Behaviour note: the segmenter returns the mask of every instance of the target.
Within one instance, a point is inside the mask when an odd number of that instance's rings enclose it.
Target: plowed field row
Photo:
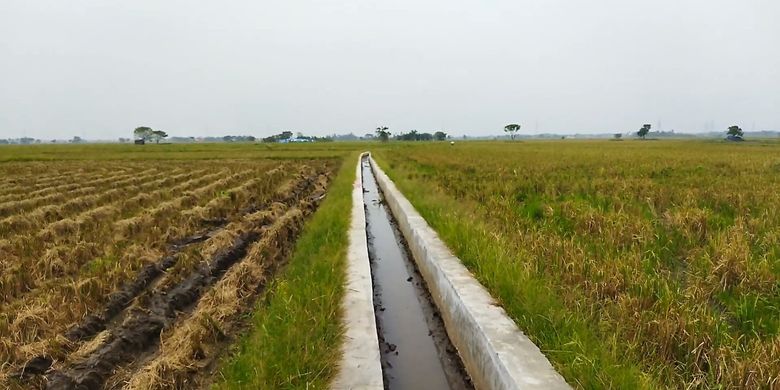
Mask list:
[[[138,175],[132,174],[119,175],[99,180],[89,185],[79,187],[79,188],[66,193],[58,192],[31,198],[26,198],[22,200],[6,202],[0,205],[0,217],[17,214],[34,209],[35,207],[56,204],[65,201],[70,198],[91,194],[96,194],[101,191],[103,184],[112,183],[114,188],[119,188],[141,182],[145,180],[153,180],[164,175],[164,173],[157,173],[156,170],[149,170]]]
[[[2,187],[4,195],[0,195],[0,203],[45,195],[56,192],[66,192],[87,185],[93,185],[95,181],[106,179],[106,172],[102,171],[91,172],[80,175],[76,175],[64,178],[58,178],[56,185],[51,185],[45,182],[40,189],[33,189],[37,186],[20,183],[14,186],[8,185]],[[127,173],[126,171],[119,171],[113,173],[120,175]]]
[[[111,240],[111,236],[104,225],[114,217],[135,213],[143,210],[143,205],[134,198],[128,200],[118,199],[113,202],[120,205],[110,204],[93,208],[83,212],[74,218],[63,218],[49,224],[35,233],[29,235],[17,234],[12,241],[0,242],[0,249],[5,255],[5,259],[0,265],[3,275],[0,279],[0,290],[5,303],[22,292],[32,290],[37,285],[50,278],[63,276],[74,273],[90,257],[95,256],[94,251],[83,250],[87,247],[94,247],[103,242]],[[173,193],[165,188],[149,193],[143,193],[145,201],[156,199],[161,200],[170,198]],[[217,173],[186,181],[181,188],[190,188],[207,183],[221,173]],[[36,262],[28,264],[22,259],[31,259]],[[117,196],[124,195],[110,190]]]
[[[0,233],[8,235],[23,233],[27,230],[38,228],[45,224],[72,216],[75,212],[87,213],[91,210],[82,211],[89,206],[96,208],[109,202],[116,203],[132,194],[145,194],[149,191],[156,188],[166,188],[172,183],[178,183],[184,180],[189,179],[203,171],[176,173],[181,171],[177,170],[168,175],[160,174],[145,178],[143,181],[133,181],[126,186],[121,183],[116,183],[113,188],[97,195],[83,195],[61,204],[54,204],[40,207],[30,212],[7,217],[0,221]]]
[[[174,163],[163,169],[150,168],[150,164],[133,164],[133,168],[147,174],[141,178],[130,173],[101,178],[85,167],[85,179],[91,184],[57,183],[55,177],[77,177],[73,175],[51,176],[51,189],[37,189],[38,196],[23,206],[34,211],[0,219],[0,293],[0,388],[68,388],[79,385],[95,388],[125,385],[143,387],[150,383],[186,383],[197,376],[193,369],[168,369],[184,360],[169,346],[181,337],[187,338],[186,348],[193,349],[202,343],[211,347],[207,360],[212,362],[224,339],[207,339],[200,326],[203,318],[213,318],[215,326],[233,330],[277,265],[283,262],[306,218],[323,198],[333,169],[332,162],[223,162],[217,165],[200,162],[183,164]],[[231,300],[227,304],[215,306],[215,297]],[[178,333],[169,330],[173,325],[185,327]],[[37,183],[41,180],[22,180],[18,183]],[[39,174],[38,169],[29,169],[29,174]]]
[[[6,166],[0,172],[7,178],[0,183],[0,196],[4,196],[43,190],[66,183],[76,183],[85,182],[95,178],[101,178],[111,174],[122,174],[132,172],[138,172],[138,165],[129,166],[125,165],[107,164],[102,164],[98,167],[90,167],[78,165],[81,168],[76,168],[71,164],[65,164],[61,167],[52,167],[48,164],[52,172],[41,172],[34,170],[25,169],[16,165]]]

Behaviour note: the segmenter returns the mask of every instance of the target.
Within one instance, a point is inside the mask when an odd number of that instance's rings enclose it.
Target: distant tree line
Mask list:
[[[290,142],[332,142],[334,139],[328,136],[323,137],[311,136],[307,136],[300,132],[295,133],[295,136],[292,131],[282,131],[281,133],[266,137],[262,139],[262,142],[267,143]]]
[[[6,145],[11,144],[23,145],[36,144],[40,144],[45,142],[55,144],[59,142],[58,140],[54,139],[47,141],[42,140],[28,137],[21,137],[23,138],[9,139],[0,139],[0,144]],[[74,136],[72,139],[61,142],[74,143],[85,143],[85,140],[78,136]]]
[[[320,142],[343,141],[376,140],[386,142],[391,139],[401,141],[443,141],[451,137],[443,131],[437,131],[433,133],[421,132],[414,130],[404,133],[393,135],[387,126],[379,126],[374,133],[368,133],[363,136],[359,137],[351,133],[339,135],[335,134],[326,137],[306,136],[299,132],[295,134],[291,131],[284,131],[268,137],[262,138],[262,142]],[[167,139],[171,142],[181,143],[198,142],[256,142],[257,138],[250,135],[228,135],[220,137],[169,137],[165,131],[153,129],[145,126],[134,128],[133,136],[137,140],[158,142]],[[19,145],[49,143],[53,144],[58,142],[76,144],[88,142],[79,136],[75,136],[69,140],[58,140],[54,139],[46,141],[29,137],[0,139],[0,145],[15,144]],[[651,131],[651,124],[643,124],[638,131],[625,133],[626,136],[633,134],[642,139],[649,137],[657,138],[676,137],[693,137],[697,135],[686,133],[677,133],[673,130],[669,131]],[[742,141],[745,135],[744,131],[737,125],[731,125],[726,131],[726,140],[733,141]],[[505,126],[503,130],[509,135],[514,140],[521,127],[521,124],[510,124]],[[750,136],[761,137],[767,137],[780,136],[780,132],[774,131],[762,131],[758,132],[750,132]],[[543,134],[533,136],[539,138],[566,138],[556,134]],[[128,143],[134,139],[121,137],[117,140],[121,143]],[[616,133],[611,135],[614,140],[622,139],[624,134]],[[715,137],[718,133],[713,132],[705,134],[708,137]],[[572,137],[578,138],[579,134]]]
[[[644,140],[649,135],[664,137],[665,136],[676,136],[673,130],[669,132],[658,131],[651,133],[652,124],[643,124],[643,126],[636,132],[636,136]],[[730,141],[742,141],[744,136],[744,132],[738,125],[729,126],[726,132],[726,139]],[[617,133],[614,138],[619,138]]]
[[[23,138],[13,139],[0,139],[0,144],[34,144],[43,142],[39,139],[36,139],[28,137],[21,137]]]
[[[406,141],[442,141],[446,140],[447,136],[446,132],[438,131],[432,134],[425,132],[421,133],[416,130],[412,130],[406,133],[400,133],[394,137],[395,140]]]
[[[412,130],[408,132],[397,134],[393,138],[394,140],[403,141],[443,141],[447,139],[447,133],[440,131],[433,133],[429,133],[425,132],[421,133],[416,130]],[[375,136],[371,134],[366,134],[364,139],[378,139],[383,142],[387,142],[390,138],[392,134],[387,126],[380,126],[376,128]]]
[[[256,137],[249,135],[235,136],[229,135],[227,135],[221,138],[225,142],[254,142],[256,141]]]
[[[267,143],[271,142],[278,142],[291,139],[293,135],[293,131],[283,131],[281,133],[267,137],[263,138],[262,141]]]

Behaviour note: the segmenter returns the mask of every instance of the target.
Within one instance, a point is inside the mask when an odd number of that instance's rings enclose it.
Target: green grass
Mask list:
[[[99,276],[104,273],[108,269],[116,264],[117,260],[116,256],[109,256],[107,257],[99,257],[92,260],[86,263],[82,267],[82,271],[85,276]]]
[[[510,315],[555,364],[556,368],[572,384],[585,388],[604,388],[611,387],[633,389],[651,387],[635,365],[626,364],[620,360],[618,347],[613,341],[600,339],[596,333],[592,332],[587,321],[570,312],[548,284],[534,277],[531,270],[516,266],[519,249],[508,240],[492,233],[492,229],[460,202],[440,191],[434,191],[415,180],[408,178],[409,172],[393,168],[381,154],[376,159],[399,187],[404,194],[432,227],[499,302]]]
[[[761,387],[777,381],[780,370],[780,323],[777,319],[780,302],[780,211],[780,176],[775,168],[780,161],[780,142],[760,141],[739,144],[693,141],[625,142],[591,141],[532,141],[524,142],[462,142],[455,145],[388,144],[374,150],[375,157],[417,209],[571,384],[583,388],[668,388]]]
[[[350,222],[351,194],[358,154],[350,153],[333,182],[326,198],[307,225],[297,242],[289,263],[277,276],[259,302],[250,320],[251,329],[239,342],[233,354],[221,363],[214,387],[220,389],[289,389],[326,388],[334,374],[339,360],[342,331],[340,306],[345,280],[345,262],[348,243],[347,232]]]

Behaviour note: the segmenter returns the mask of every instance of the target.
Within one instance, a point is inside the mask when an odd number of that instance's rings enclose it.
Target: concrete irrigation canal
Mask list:
[[[358,162],[352,200],[352,219],[349,236],[348,273],[344,307],[345,339],[340,371],[331,387],[337,389],[569,389],[568,385],[537,347],[523,334],[484,288],[451,252],[367,153]]]
[[[415,387],[434,390],[439,389],[465,389],[472,388],[458,356],[447,335],[438,312],[429,295],[422,279],[408,253],[404,238],[395,225],[392,214],[384,202],[367,157],[362,158],[362,176],[364,192],[364,205],[367,223],[366,227],[373,280],[374,306],[377,323],[383,373],[387,386],[392,389],[409,389]]]

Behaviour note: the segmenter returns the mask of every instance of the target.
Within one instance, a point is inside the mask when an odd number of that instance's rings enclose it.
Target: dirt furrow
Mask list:
[[[47,374],[47,389],[71,389],[75,388],[98,389],[102,387],[105,380],[117,365],[127,362],[157,343],[162,329],[173,321],[179,312],[187,309],[199,299],[204,290],[226,271],[232,264],[245,255],[248,245],[258,237],[257,232],[247,232],[238,238],[231,247],[213,257],[209,264],[196,270],[180,284],[170,289],[154,295],[149,303],[143,307],[134,308],[125,321],[117,328],[111,330],[103,343],[84,360],[71,364]]]
[[[9,302],[23,293],[28,293],[38,288],[46,281],[53,278],[60,278],[77,270],[83,262],[70,251],[63,251],[63,245],[66,239],[83,246],[92,243],[98,244],[106,239],[104,224],[123,212],[128,212],[128,205],[132,211],[138,209],[140,204],[127,203],[127,199],[120,198],[108,204],[85,211],[74,218],[68,218],[53,222],[40,229],[36,234],[18,236],[15,242],[8,243],[6,251],[8,256],[22,258],[21,253],[28,253],[27,258],[42,258],[51,267],[67,263],[70,267],[52,268],[52,272],[34,273],[25,272],[31,281],[22,288],[14,289],[9,291],[8,286],[11,282],[8,278],[15,274],[10,267],[22,270],[27,267],[19,260],[5,264],[0,264],[0,271],[6,276],[0,279],[0,303]],[[149,194],[144,192],[145,196],[151,199],[171,194],[164,188]],[[109,196],[104,193],[101,197],[107,200],[116,198],[123,194],[116,190],[114,196]],[[141,192],[154,186],[155,181],[137,189]],[[163,179],[169,183],[179,181],[187,176],[176,178]],[[89,256],[92,251],[82,253]],[[190,184],[194,186],[199,182],[194,182]],[[92,236],[99,238],[93,241]],[[42,269],[37,266],[33,269]]]
[[[118,246],[107,243],[106,249],[110,251],[100,256],[114,259],[111,264],[122,263],[123,267],[112,267],[100,273],[104,276],[99,280],[87,274],[79,275],[78,279],[65,278],[57,284],[38,291],[38,297],[24,295],[24,301],[14,301],[0,310],[0,332],[0,383],[11,368],[8,364],[16,365],[26,361],[31,357],[46,351],[67,349],[67,340],[57,335],[65,331],[62,327],[70,322],[81,318],[98,305],[103,305],[112,286],[117,286],[123,279],[133,277],[131,272],[149,262],[149,257],[158,258],[162,255],[159,251],[171,237],[159,234],[159,228],[157,233],[142,232],[145,234],[129,236],[128,244]],[[200,197],[211,199],[215,196],[220,196],[222,186],[228,183],[222,182],[218,187],[210,187],[210,191],[196,190],[185,195],[196,204],[201,203]],[[181,224],[183,220],[178,209],[171,209],[162,226],[172,226]],[[176,235],[180,237],[191,233],[208,225],[194,222],[186,229],[178,229],[183,232],[193,232]],[[58,311],[49,309],[58,306],[65,309]],[[270,180],[278,182],[281,176]],[[111,239],[114,235],[108,234],[106,239]],[[115,249],[127,253],[115,253]]]
[[[151,172],[156,172],[156,169],[150,169],[146,171],[138,174],[127,174],[116,177],[112,176],[90,184],[79,187],[79,189],[71,191],[67,193],[59,192],[35,198],[26,198],[21,200],[6,202],[0,205],[0,216],[4,217],[32,210],[37,207],[57,202],[65,201],[67,199],[71,199],[75,196],[81,196],[96,193],[101,189],[104,184],[117,180],[114,184],[116,187],[129,185],[140,180],[144,180],[150,177],[155,177],[164,175],[164,173],[151,174]]]
[[[59,172],[43,175],[38,172],[31,172],[19,173],[14,171],[14,175],[8,175],[12,178],[4,183],[0,183],[2,190],[0,194],[0,199],[4,202],[8,199],[17,197],[32,192],[44,191],[56,184],[62,182],[76,183],[95,180],[110,174],[124,174],[130,172],[137,171],[136,167],[120,167],[110,166],[96,169],[84,170],[76,170],[66,168]],[[47,165],[43,170],[48,171],[53,169],[52,165]]]
[[[168,332],[163,333],[161,346],[158,353],[138,371],[125,376],[125,381],[114,380],[116,384],[126,382],[129,389],[173,388],[191,388],[196,380],[194,376],[196,372],[212,363],[221,350],[221,346],[228,338],[239,316],[250,308],[266,279],[272,277],[273,272],[288,254],[308,212],[304,214],[298,207],[289,210],[273,225],[263,230],[262,239],[255,243],[241,262],[233,266],[223,278],[199,302],[192,315],[170,328]]]
[[[229,233],[235,238],[227,250],[223,249],[216,251],[208,265],[198,267],[178,284],[150,293],[142,303],[129,309],[121,323],[103,333],[97,348],[85,357],[48,374],[48,388],[71,388],[75,387],[100,388],[117,367],[130,362],[157,344],[162,330],[176,321],[181,312],[186,311],[192,307],[206,290],[218,280],[236,262],[244,258],[250,245],[263,235],[264,239],[259,242],[274,242],[273,237],[280,239],[279,228],[273,229],[281,224],[287,226],[294,220],[300,226],[303,214],[297,210],[297,218],[287,218],[275,221],[289,206],[275,203],[269,209],[249,214],[243,221],[232,224],[220,233]],[[322,198],[322,192],[316,189],[321,180],[306,178],[291,187],[302,191],[289,194],[285,200],[294,204],[300,197],[307,198],[307,204],[312,204]],[[282,245],[292,245],[286,240],[281,240]],[[211,237],[219,242],[218,234]],[[313,195],[315,200],[309,200]]]
[[[235,239],[227,250],[223,249],[217,251],[206,266],[198,267],[179,283],[168,288],[152,292],[143,303],[130,309],[122,323],[107,332],[103,338],[100,346],[85,358],[65,366],[48,374],[48,388],[54,389],[79,387],[90,388],[101,388],[106,380],[114,371],[117,366],[128,363],[157,344],[162,330],[167,326],[175,322],[180,313],[191,308],[208,288],[220,279],[227,270],[246,255],[249,246],[268,231],[268,224],[278,217],[279,210],[286,208],[272,206],[270,211],[262,211],[248,215],[246,224],[239,224]],[[309,179],[302,181],[307,191],[290,196],[291,201],[301,196],[308,197],[316,189],[314,185],[316,181]]]
[[[13,188],[13,190],[18,192],[10,194],[0,195],[0,204],[25,198],[33,198],[46,195],[57,192],[65,192],[76,189],[84,185],[90,185],[93,179],[101,177],[102,173],[92,173],[94,174],[84,177],[86,178],[76,177],[69,178],[69,179],[66,183],[53,186],[49,186],[35,190],[29,189],[28,187],[26,193],[24,184],[17,188]]]
[[[129,169],[121,170],[106,168],[63,177],[58,177],[58,180],[46,183],[36,182],[35,185],[24,184],[20,184],[19,188],[15,189],[19,193],[7,194],[0,196],[0,202],[3,202],[25,198],[33,198],[57,192],[65,192],[70,190],[77,189],[82,186],[93,186],[98,184],[110,182],[109,177],[120,178],[124,178],[133,175],[141,175],[158,170],[153,168],[142,171],[134,171]]]
[[[232,198],[237,202],[232,208],[241,210],[245,213],[255,211],[260,207],[276,200],[288,202],[296,200],[304,188],[310,186],[317,180],[312,177],[301,176],[297,179],[278,186],[275,196],[262,195],[270,192],[266,189],[267,184],[257,188],[249,188],[245,185],[236,187],[237,190],[259,190],[258,196],[237,194]],[[118,291],[116,295],[111,295],[100,317],[106,320],[110,320],[118,312],[122,312],[123,318],[128,310],[121,311],[140,292],[149,288],[150,280],[169,273],[161,272],[173,264],[172,259],[163,258],[157,266],[148,266],[142,270],[143,276],[136,276],[135,281],[128,284],[123,291]],[[88,339],[106,325],[100,324],[95,327],[84,326],[81,330],[75,330],[66,335],[71,337],[60,337],[60,342],[49,338],[53,342],[52,346],[59,351],[53,356],[62,356],[63,349],[70,350],[78,348],[79,341],[73,344],[74,340],[81,340]],[[52,359],[45,354],[28,362],[28,368],[35,372],[45,366],[47,359]],[[39,346],[31,345],[24,348],[28,351],[42,351],[49,350],[44,339],[37,343],[45,342]],[[216,230],[212,230],[212,233],[199,239],[203,240],[217,234]],[[105,321],[113,324],[118,320]],[[323,166],[317,170],[321,171],[326,168]],[[64,294],[54,294],[58,296]],[[73,307],[71,303],[68,307]]]
[[[69,270],[62,270],[41,276],[23,272],[22,274],[30,278],[34,278],[34,282],[29,282],[27,288],[29,294],[47,285],[40,282],[49,279],[60,279],[64,276],[70,275],[79,270],[82,263],[97,256],[106,256],[107,254],[98,250],[103,243],[108,242],[113,238],[113,230],[110,222],[108,226],[103,226],[103,230],[98,230],[87,236],[83,236],[74,233],[73,229],[57,229],[49,228],[45,230],[64,230],[55,234],[46,234],[45,239],[49,242],[59,242],[63,240],[71,240],[75,245],[76,250],[62,251],[60,246],[49,248],[37,248],[41,251],[48,249],[44,252],[32,252],[42,254],[46,264],[53,264],[62,263],[70,266]],[[187,188],[192,188],[201,185],[204,180],[208,181],[217,177],[211,175],[200,177],[181,184],[187,184]],[[6,276],[0,279],[0,286],[3,287],[10,275],[6,272]],[[29,252],[32,245],[22,245],[15,246]],[[154,213],[157,209],[145,210],[144,214]],[[104,225],[108,221],[101,217],[99,221]],[[140,204],[130,203],[135,208],[139,208]],[[79,247],[92,248],[87,250],[78,250]],[[145,243],[151,247],[155,246],[153,242]],[[161,189],[161,193],[173,194]],[[75,246],[67,245],[62,248],[70,248]],[[130,235],[126,237],[132,240],[134,236]],[[211,187],[215,190],[220,187]],[[210,188],[213,183],[206,186]],[[12,293],[6,292],[4,296]],[[206,191],[201,194],[206,196]],[[43,231],[37,235],[40,237]],[[10,261],[7,265],[13,265]],[[19,265],[17,260],[14,264]],[[1,293],[4,289],[0,288]]]
[[[139,183],[135,180],[125,187],[121,182],[115,183],[114,188],[106,191],[97,196],[86,195],[86,199],[75,198],[62,204],[46,205],[27,213],[10,216],[0,221],[0,232],[4,232],[9,235],[13,234],[19,236],[28,231],[41,228],[45,226],[49,226],[56,221],[70,218],[75,213],[82,212],[72,218],[78,221],[82,215],[87,215],[91,210],[81,211],[88,207],[98,207],[108,202],[113,205],[121,204],[128,195],[135,193],[141,193],[145,194],[147,190],[154,188],[163,188],[171,183],[176,183],[191,176],[192,172],[177,174],[175,170],[172,175],[166,174],[158,174],[149,177],[145,180],[155,180]],[[164,175],[168,177],[156,178]]]
[[[258,226],[258,220],[271,219],[275,221],[272,225],[260,227],[262,238],[253,244],[245,258],[228,270],[223,278],[218,281],[198,303],[192,313],[183,315],[161,335],[161,346],[154,354],[118,371],[111,379],[108,388],[144,389],[159,388],[191,388],[202,385],[208,381],[208,368],[216,359],[241,326],[241,316],[250,309],[269,279],[273,278],[276,271],[286,260],[307,217],[314,212],[323,198],[330,180],[328,175],[322,174],[313,182],[306,183],[307,191],[295,191],[295,199],[290,199],[292,206],[276,204],[280,207],[247,218],[248,224]],[[252,227],[244,225],[245,230]]]

